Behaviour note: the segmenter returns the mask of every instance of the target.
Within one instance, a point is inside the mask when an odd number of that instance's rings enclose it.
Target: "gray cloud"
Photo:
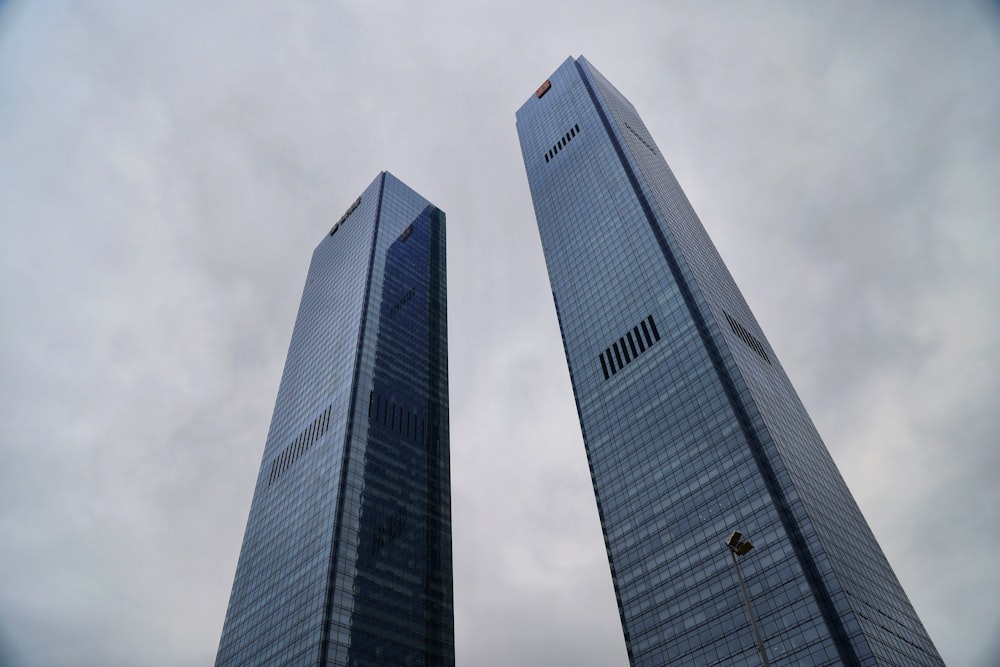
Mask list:
[[[111,1],[71,7],[0,3],[0,350],[0,665],[205,665],[214,655],[278,380],[311,248],[379,169],[389,169],[448,212],[449,292],[457,652],[462,664],[609,665],[627,662],[568,379],[513,124],[513,112],[567,55],[584,53],[637,105],[778,351],[923,620],[949,664],[994,665],[1000,648],[987,640],[1000,625],[994,557],[1000,497],[988,475],[1000,468],[996,446],[998,232],[992,223],[999,206],[1000,20],[992,4],[921,4],[839,9],[776,4],[719,6],[520,3],[492,9],[465,3],[416,8],[411,3],[285,3],[279,7],[175,2],[153,7]]]

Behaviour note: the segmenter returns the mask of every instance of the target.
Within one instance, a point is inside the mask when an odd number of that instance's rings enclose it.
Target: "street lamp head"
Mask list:
[[[743,534],[739,531],[733,531],[729,536],[726,542],[726,546],[736,555],[743,556],[753,549],[753,546],[749,539],[743,541]]]

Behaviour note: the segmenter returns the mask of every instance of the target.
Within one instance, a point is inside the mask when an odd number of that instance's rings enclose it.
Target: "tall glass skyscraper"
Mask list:
[[[629,656],[633,666],[761,664],[724,540],[731,531],[742,530],[757,546],[741,562],[771,665],[941,665],[941,660],[757,322],[634,107],[583,57],[565,61],[517,112],[518,132],[574,391]]]
[[[263,455],[215,665],[385,665],[454,666],[454,632],[452,586],[445,243],[445,214],[390,174],[383,171],[314,249]]]

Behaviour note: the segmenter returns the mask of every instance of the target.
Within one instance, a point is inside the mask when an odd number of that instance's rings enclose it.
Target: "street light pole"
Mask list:
[[[736,556],[744,556],[754,547],[749,540],[742,540],[742,532],[734,531],[727,540],[726,545],[730,552],[746,608],[747,614],[754,634],[756,646],[759,653],[763,667],[770,667],[763,641],[752,607],[748,591]]]

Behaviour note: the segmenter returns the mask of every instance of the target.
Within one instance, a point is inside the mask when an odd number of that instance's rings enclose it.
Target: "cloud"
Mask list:
[[[987,475],[1000,466],[995,446],[997,231],[1000,92],[995,8],[969,3],[942,11],[932,4],[829,10],[773,4],[708,8],[640,2],[627,12],[610,3],[519,3],[492,10],[461,2],[417,8],[404,2],[264,5],[111,2],[70,7],[0,4],[0,302],[0,662],[41,665],[207,664],[215,653],[268,421],[311,249],[379,169],[389,169],[448,213],[456,623],[458,660],[471,664],[626,664],[622,636],[512,114],[566,55],[583,53],[636,103],[807,404],[932,637],[951,664],[991,665],[998,650],[986,640],[1000,621],[989,592],[1000,586],[991,563],[998,544],[980,528],[998,524],[1000,501]]]

